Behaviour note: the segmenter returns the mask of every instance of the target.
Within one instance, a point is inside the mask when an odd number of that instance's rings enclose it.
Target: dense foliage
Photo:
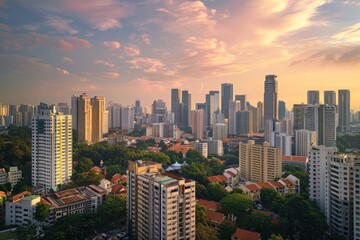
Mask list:
[[[337,136],[336,143],[338,148],[340,152],[345,152],[346,150],[355,149],[360,149],[360,135],[346,135],[342,136]]]

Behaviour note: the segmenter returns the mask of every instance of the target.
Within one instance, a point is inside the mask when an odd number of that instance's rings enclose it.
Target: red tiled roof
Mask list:
[[[219,203],[215,201],[210,201],[206,200],[200,199],[197,201],[197,205],[203,206],[205,209],[215,211],[219,208]]]
[[[246,230],[244,229],[237,228],[235,232],[236,233],[233,233],[232,237],[235,237],[239,239],[246,240],[259,240],[260,238],[260,233],[255,232]]]
[[[174,145],[167,150],[173,151],[185,153],[191,149],[193,150],[195,149],[194,146],[188,145],[174,144],[176,145]]]
[[[25,192],[22,192],[18,194],[17,194],[10,198],[10,201],[16,201],[26,196],[30,196],[31,194],[31,192],[27,191],[23,191]]]
[[[226,171],[226,173],[233,177],[236,177],[236,174],[234,172],[230,171]]]
[[[285,179],[281,179],[282,183],[283,182],[288,186],[293,186],[293,182],[292,184],[289,180]]]
[[[301,156],[282,156],[282,161],[291,161],[305,163],[307,162],[307,157]]]
[[[273,189],[273,186],[267,182],[261,182],[257,183],[258,186],[262,188],[269,189]]]
[[[98,173],[101,173],[102,171],[102,169],[100,167],[96,166],[94,166],[94,167],[90,169],[90,171],[94,171]]]
[[[210,182],[226,182],[227,180],[227,178],[223,175],[218,175],[214,176],[209,176],[208,179]]]
[[[111,193],[116,194],[125,194],[126,192],[126,188],[121,184],[116,184],[112,186],[112,190]]]
[[[6,197],[7,196],[5,192],[1,191],[0,192],[0,197]]]
[[[119,181],[121,177],[121,174],[117,173],[115,174],[114,174],[111,180],[112,183],[115,183]]]
[[[250,191],[259,191],[261,189],[258,185],[254,184],[249,184],[244,186]]]
[[[284,187],[281,183],[274,181],[268,181],[268,183],[269,183],[273,186],[277,188],[284,188]]]
[[[225,218],[225,215],[221,213],[219,213],[214,211],[206,210],[205,209],[206,213],[207,220],[214,224],[215,222],[215,224],[219,224],[220,225]]]

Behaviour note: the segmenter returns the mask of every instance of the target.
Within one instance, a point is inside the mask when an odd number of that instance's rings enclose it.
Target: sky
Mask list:
[[[360,0],[206,0],[200,1],[178,0],[21,0],[0,0],[0,102],[17,104],[24,103],[37,104],[41,101],[49,103],[70,102],[70,97],[85,92],[89,95],[105,96],[107,100],[127,105],[140,98],[143,106],[148,106],[156,99],[164,99],[170,109],[170,88],[188,89],[192,95],[192,103],[205,102],[205,94],[212,90],[220,90],[222,82],[234,83],[234,94],[247,94],[248,100],[254,105],[263,99],[265,74],[274,74],[278,76],[279,98],[285,101],[289,109],[295,103],[306,102],[306,90],[320,90],[321,102],[324,90],[350,89],[351,93],[351,108],[360,111],[360,39]]]

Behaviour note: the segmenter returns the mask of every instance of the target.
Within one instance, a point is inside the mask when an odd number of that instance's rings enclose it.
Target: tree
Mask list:
[[[41,202],[37,204],[36,207],[35,215],[34,216],[36,220],[40,222],[44,222],[47,218],[49,214],[49,210],[50,206]]]
[[[98,207],[96,215],[100,222],[100,225],[104,227],[115,228],[120,224],[120,222],[125,220],[126,216],[126,197],[123,196],[109,195],[106,198],[105,202]]]
[[[217,235],[215,230],[206,225],[200,224],[199,223],[196,227],[196,240],[217,240]]]
[[[217,201],[219,201],[228,195],[227,191],[224,188],[224,187],[217,183],[210,183],[207,188],[207,192],[208,194],[207,199]]]
[[[280,197],[280,194],[273,189],[266,189],[264,188],[260,190],[260,200],[263,205],[269,207],[274,200]]]
[[[238,217],[239,217],[252,207],[252,202],[251,198],[244,194],[229,194],[219,202],[222,210],[227,213],[233,214]]]
[[[207,224],[206,221],[206,215],[205,208],[201,206],[197,205],[196,206],[196,224],[201,224],[205,225]]]
[[[234,232],[235,232],[236,228],[235,226],[228,222],[224,222],[220,225],[219,232],[219,238],[222,240],[231,240],[231,237]]]
[[[24,225],[19,226],[16,230],[16,232],[18,240],[31,240],[35,239],[36,233],[36,226],[30,222]]]
[[[296,238],[305,239],[320,239],[323,235],[327,228],[326,222],[324,216],[307,201],[302,197],[296,196],[291,198],[281,207],[280,212],[281,220],[284,232],[288,238],[292,239]]]
[[[89,171],[93,166],[94,165],[92,160],[91,159],[86,157],[81,157],[79,161],[75,168],[75,169],[77,173],[81,173]]]

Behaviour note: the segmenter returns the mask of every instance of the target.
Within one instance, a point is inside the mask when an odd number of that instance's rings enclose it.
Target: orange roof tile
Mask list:
[[[288,186],[293,186],[294,184],[289,181],[290,180],[285,179],[281,179],[282,183],[283,182]]]
[[[114,174],[111,180],[112,183],[115,183],[119,181],[121,177],[121,174],[117,173],[115,174]]]
[[[237,228],[235,232],[236,233],[233,233],[232,237],[235,237],[242,240],[259,240],[260,238],[260,233],[255,232],[246,230],[244,229]]]
[[[0,191],[0,197],[7,197],[6,193],[2,191]]]
[[[221,213],[215,212],[216,211],[205,210],[206,212],[206,216],[208,221],[214,224],[216,224],[220,225],[225,218],[225,215]]]
[[[262,188],[269,189],[273,189],[273,186],[267,182],[261,182],[257,183],[258,186]]]
[[[210,201],[202,199],[200,199],[197,201],[197,205],[203,206],[205,209],[215,211],[219,208],[219,202],[214,201]]]
[[[303,156],[282,156],[282,161],[291,161],[298,162],[307,163],[308,161],[307,157]]]
[[[223,175],[217,175],[215,176],[209,176],[208,179],[210,182],[227,182],[228,179]]]
[[[244,186],[250,191],[259,191],[261,189],[258,185],[254,184],[249,184]]]
[[[230,171],[226,171],[226,173],[233,177],[236,177],[236,174],[234,172]]]
[[[11,201],[16,201],[26,196],[30,196],[31,194],[31,192],[27,191],[23,191],[25,192],[22,192],[18,194],[17,194],[10,198]]]
[[[121,184],[116,184],[112,186],[112,189],[111,193],[116,194],[122,194],[126,193],[126,188]]]
[[[94,166],[94,167],[90,169],[90,171],[94,171],[98,173],[101,173],[102,171],[102,169],[100,167],[96,166]]]
[[[173,151],[185,153],[191,149],[193,150],[195,149],[194,146],[190,145],[186,145],[176,144],[174,145],[167,150]]]
[[[268,181],[268,183],[269,183],[276,188],[284,188],[284,187],[281,183],[274,181]]]

